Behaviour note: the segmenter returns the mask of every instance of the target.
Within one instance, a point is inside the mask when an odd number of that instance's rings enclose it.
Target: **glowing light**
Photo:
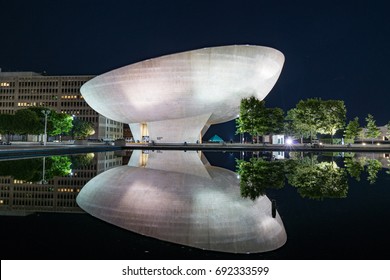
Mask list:
[[[293,140],[291,138],[287,138],[286,141],[286,145],[292,145],[293,144]]]
[[[362,143],[362,145],[366,145],[366,143]]]

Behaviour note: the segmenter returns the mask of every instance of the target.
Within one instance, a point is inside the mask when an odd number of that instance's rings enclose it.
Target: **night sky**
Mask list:
[[[44,0],[38,1],[0,0],[1,37],[0,42],[0,68],[4,71],[25,71],[46,72],[50,75],[101,74],[110,70],[146,59],[173,53],[207,47],[237,44],[263,45],[275,48],[284,53],[286,60],[279,80],[265,100],[268,107],[280,107],[285,110],[291,109],[299,100],[314,97],[325,99],[342,99],[346,103],[348,119],[358,116],[362,126],[368,113],[373,114],[379,125],[385,125],[390,119],[389,107],[390,99],[388,87],[390,72],[390,21],[385,1],[290,1],[263,0],[249,1],[201,1],[182,1],[113,0],[109,1],[91,0]],[[215,128],[208,134],[216,132],[226,140],[234,136],[234,122],[218,127],[227,128],[224,132]]]

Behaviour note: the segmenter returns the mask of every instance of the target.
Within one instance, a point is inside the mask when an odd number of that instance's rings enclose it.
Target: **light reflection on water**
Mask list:
[[[28,220],[38,220],[39,224],[52,226],[55,219],[56,228],[63,226],[61,233],[76,232],[80,238],[74,237],[73,247],[84,248],[85,258],[119,258],[197,258],[204,256],[211,258],[283,258],[293,259],[308,258],[331,259],[344,258],[387,258],[387,252],[382,249],[390,244],[383,230],[390,215],[388,160],[385,154],[310,154],[294,153],[286,154],[268,153],[264,154],[207,152],[201,159],[202,164],[191,168],[185,165],[191,153],[186,152],[179,163],[177,156],[168,151],[153,152],[149,151],[131,159],[131,152],[126,155],[112,152],[83,156],[74,156],[6,161],[0,162],[0,222],[10,230],[2,233],[4,239],[22,242],[26,249],[24,255],[34,256],[30,242],[21,241],[19,235],[22,228],[36,234],[35,246],[57,241],[53,236],[45,241],[39,239],[45,230]],[[58,213],[84,213],[75,202],[75,198],[90,179],[112,168],[125,165],[125,170],[138,165],[139,172],[144,172],[148,161],[149,169],[170,172],[170,180],[190,176],[207,180],[208,166],[219,166],[240,174],[240,183],[237,179],[237,191],[247,198],[245,203],[251,203],[266,195],[268,209],[271,200],[276,202],[280,222],[285,228],[287,243],[282,241],[269,252],[249,255],[233,255],[197,250],[140,236],[111,226],[87,215],[66,215]],[[195,246],[187,240],[183,242],[185,226],[189,228],[188,217],[195,214],[187,209],[187,218],[181,218],[182,232],[175,228],[176,237],[180,235],[182,245]],[[238,211],[229,205],[243,198],[230,198],[222,202],[228,206],[219,208],[219,214],[228,217],[225,212]],[[161,238],[162,231],[156,230],[152,235],[137,228],[116,224],[134,231],[173,242],[170,238]],[[13,256],[13,248],[2,242],[5,257]],[[196,223],[200,237],[205,235],[199,229],[206,229],[204,219],[202,223]],[[203,245],[198,247],[209,250],[226,251],[233,250],[208,247]],[[100,253],[96,256],[96,242],[104,244]],[[185,205],[190,201],[188,191],[183,191]],[[251,227],[255,224],[252,220],[245,229],[253,235]],[[53,255],[53,249],[45,249],[39,253]],[[165,162],[158,159],[159,154],[171,159]],[[114,175],[107,185],[116,187]],[[87,232],[98,225],[105,230]],[[175,238],[174,234],[169,234],[169,227],[164,227],[168,237]],[[70,226],[60,222],[68,220],[75,221]],[[154,203],[165,193],[155,194]],[[77,254],[68,252],[70,258],[77,258]],[[228,178],[230,173],[226,170],[223,177]],[[56,245],[64,252],[61,242]],[[174,193],[171,188],[168,202]],[[220,188],[228,185],[225,180]],[[115,246],[120,246],[121,250],[114,250]],[[172,216],[168,210],[164,215]],[[226,195],[226,189],[219,193]],[[183,177],[176,174],[188,174]],[[125,252],[137,252],[130,255]],[[231,224],[234,229],[238,224]],[[16,221],[18,227],[12,226]]]

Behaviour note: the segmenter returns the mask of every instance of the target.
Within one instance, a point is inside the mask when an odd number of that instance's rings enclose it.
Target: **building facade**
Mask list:
[[[265,98],[278,80],[284,64],[284,55],[276,49],[260,46],[237,45],[200,49],[153,58],[119,68],[100,75],[90,80],[83,85],[80,90],[87,103],[98,112],[106,117],[129,125],[132,134],[135,141],[150,141],[164,143],[194,143],[201,140],[203,135],[211,125],[226,122],[238,117],[241,99],[253,96],[261,100]]]
[[[13,114],[18,110],[36,106],[49,108],[54,110],[59,113],[66,113],[82,120],[90,122],[94,124],[95,134],[90,138],[99,139],[118,139],[123,138],[123,124],[106,118],[95,111],[85,102],[83,97],[80,93],[80,87],[95,76],[88,75],[76,76],[50,76],[32,72],[0,72],[0,114]]]

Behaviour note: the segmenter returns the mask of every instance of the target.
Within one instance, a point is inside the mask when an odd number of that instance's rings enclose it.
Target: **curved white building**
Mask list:
[[[239,184],[236,173],[219,167],[211,166],[204,157],[200,157],[196,151],[163,151],[144,154],[138,150],[133,152],[128,166],[117,167],[101,173],[86,184],[77,197],[77,204],[89,214],[110,223],[134,232],[162,240],[207,250],[235,253],[256,253],[274,250],[284,245],[287,239],[287,235],[282,220],[278,213],[273,219],[271,202],[265,195],[253,200],[241,198]]]
[[[201,49],[164,56],[129,65],[100,75],[89,81],[81,87],[81,93],[88,104],[95,110],[108,118],[125,123],[129,123],[135,140],[142,140],[142,136],[149,136],[150,140],[158,142],[195,142],[200,139],[210,125],[225,122],[236,118],[239,111],[240,102],[242,98],[253,96],[261,100],[268,94],[275,84],[281,72],[284,62],[284,56],[280,51],[267,47],[243,45],[235,45]]]

